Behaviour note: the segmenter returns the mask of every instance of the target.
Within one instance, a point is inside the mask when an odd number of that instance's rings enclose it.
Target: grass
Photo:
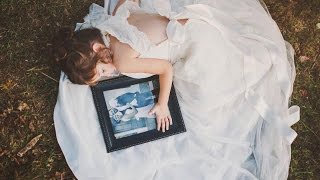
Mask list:
[[[87,14],[88,8],[92,1],[60,0],[0,0],[0,7],[0,124],[0,179],[61,179],[70,179],[75,178],[67,165],[56,140],[52,115],[57,96],[59,71],[50,60],[49,51],[53,34],[62,26],[74,25],[74,23],[82,21],[82,17]],[[292,146],[292,158],[290,169],[289,179],[320,179],[320,156],[318,152],[320,145],[320,74],[320,41],[320,29],[316,29],[316,24],[320,22],[320,0],[265,0],[268,7],[273,17],[278,24],[285,39],[292,44],[296,52],[295,58],[297,71],[292,103],[301,106],[301,120],[293,127],[299,135]],[[18,151],[26,145],[31,139],[39,134],[43,134],[37,144],[22,157],[17,156]],[[102,0],[94,2],[102,4]]]

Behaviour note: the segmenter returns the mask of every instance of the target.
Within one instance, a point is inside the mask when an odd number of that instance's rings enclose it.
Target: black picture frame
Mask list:
[[[124,113],[122,113],[115,108],[111,107],[111,105],[114,100],[106,100],[106,98],[110,97],[118,91],[124,92],[128,91],[125,95],[132,95],[133,93],[128,90],[131,88],[137,88],[139,85],[139,90],[147,89],[146,88],[148,84],[150,93],[154,89],[159,88],[159,76],[155,75],[145,78],[137,79],[122,75],[111,79],[99,81],[97,85],[91,87],[94,101],[103,135],[106,147],[108,153],[152,141],[170,136],[181,133],[186,132],[185,126],[173,83],[172,85],[169,97],[168,106],[172,118],[173,124],[169,126],[169,129],[164,132],[158,131],[154,125],[152,118],[137,118],[124,121],[117,119],[115,114],[119,113],[124,118]],[[117,133],[117,128],[118,126],[122,128],[127,126],[126,123],[131,121],[131,126],[128,127],[138,126],[137,123],[145,125],[148,124],[148,126],[139,128],[141,129],[148,130],[144,132],[133,132],[136,134],[130,134],[135,129]],[[159,91],[153,94],[153,103],[157,102]],[[120,126],[115,123],[123,124]],[[120,102],[118,98],[116,102]],[[154,120],[156,124],[156,120],[154,116]],[[151,90],[151,85],[154,88]],[[139,119],[144,119],[144,124],[142,120]],[[151,107],[152,104],[147,106]]]

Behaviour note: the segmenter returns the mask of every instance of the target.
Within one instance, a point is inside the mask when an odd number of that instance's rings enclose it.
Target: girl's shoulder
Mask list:
[[[114,36],[110,36],[110,48],[112,52],[113,50],[113,61],[115,65],[121,65],[122,63],[126,63],[127,60],[131,58],[137,57],[140,55],[139,52],[134,49],[128,44],[120,41],[115,37]]]

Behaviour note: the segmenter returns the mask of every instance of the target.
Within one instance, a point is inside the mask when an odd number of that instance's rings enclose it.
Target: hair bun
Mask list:
[[[56,35],[53,40],[53,54],[54,60],[58,63],[59,63],[67,56],[69,47],[70,45],[70,40],[71,42],[73,37],[74,31],[69,27],[63,27],[65,28],[61,28]]]

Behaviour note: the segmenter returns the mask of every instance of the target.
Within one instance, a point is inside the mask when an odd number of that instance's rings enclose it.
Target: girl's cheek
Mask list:
[[[108,76],[113,76],[114,74],[117,70],[115,66],[111,63],[109,63],[105,65],[105,75]]]

